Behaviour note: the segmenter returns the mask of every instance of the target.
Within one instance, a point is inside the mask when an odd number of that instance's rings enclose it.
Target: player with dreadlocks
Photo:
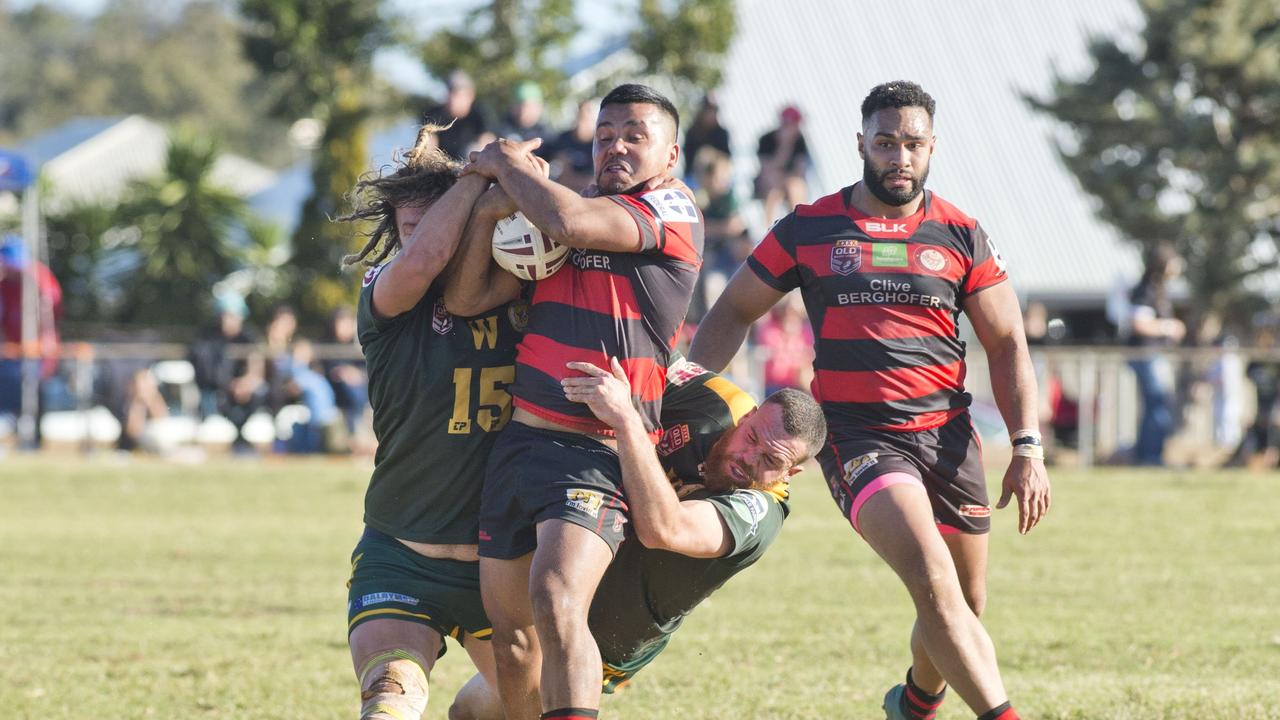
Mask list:
[[[476,174],[459,178],[460,166],[432,144],[433,126],[425,126],[413,148],[398,158],[394,169],[361,179],[353,192],[355,210],[340,220],[373,222],[366,245],[343,263],[367,265],[358,306],[358,338],[367,361],[374,430],[378,441],[374,470],[365,498],[363,534],[352,554],[348,610],[349,645],[362,696],[361,720],[419,720],[427,706],[429,670],[445,651],[444,636],[460,641],[482,675],[496,681],[489,636],[492,631],[480,599],[477,553],[479,499],[486,459],[498,431],[512,415],[506,385],[513,380],[517,331],[511,321],[522,316],[512,306],[501,306],[474,317],[455,317],[443,306],[444,273],[477,201],[490,183]],[[495,706],[466,708],[470,717],[502,718],[502,710]]]

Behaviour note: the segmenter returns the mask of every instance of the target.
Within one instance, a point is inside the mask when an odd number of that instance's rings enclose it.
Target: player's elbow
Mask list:
[[[648,549],[657,550],[677,551],[679,544],[679,533],[673,526],[656,523],[641,523],[635,525],[636,538]]]

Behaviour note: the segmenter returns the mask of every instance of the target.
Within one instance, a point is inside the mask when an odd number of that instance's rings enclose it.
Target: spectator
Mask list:
[[[1168,360],[1157,349],[1182,342],[1186,332],[1185,324],[1175,317],[1168,290],[1170,282],[1181,275],[1183,262],[1171,245],[1161,243],[1148,250],[1143,276],[1130,295],[1130,344],[1148,350],[1145,354],[1134,357],[1129,364],[1135,372],[1142,404],[1141,416],[1134,452],[1134,462],[1139,465],[1160,466],[1164,464],[1164,445],[1174,426],[1172,394],[1172,370]]]
[[[726,283],[732,273],[751,251],[752,247],[740,210],[740,203],[733,187],[732,166],[728,156],[708,147],[703,149],[695,173],[697,177],[695,197],[703,214],[705,231],[704,248],[704,271],[700,273],[688,315],[691,324],[699,321]],[[734,252],[730,246],[744,241],[747,245],[741,252]]]
[[[334,358],[322,361],[321,365],[325,376],[333,389],[337,406],[344,416],[348,437],[354,437],[369,407],[366,369],[364,360]],[[335,310],[331,317],[324,341],[329,344],[348,347],[358,352],[356,333],[356,317],[351,308],[343,306]]]
[[[323,375],[315,369],[313,348],[309,341],[299,340],[293,345],[287,370],[288,377],[287,386],[291,399],[305,406],[309,410],[308,422],[295,422],[292,427],[292,433],[285,445],[289,453],[307,453],[336,452],[345,450],[345,435],[336,403],[333,389]]]
[[[201,394],[200,410],[202,418],[218,413],[228,419],[237,430],[232,449],[238,453],[252,452],[253,448],[243,434],[243,427],[252,414],[266,405],[268,393],[263,356],[257,350],[258,336],[244,324],[248,307],[239,295],[224,292],[216,298],[218,317],[215,325],[200,335],[189,350],[189,358],[195,370],[196,382]]]
[[[1200,346],[1218,348],[1221,352],[1214,357],[1206,369],[1204,379],[1212,393],[1213,438],[1214,444],[1218,449],[1233,449],[1238,446],[1242,438],[1243,392],[1244,363],[1239,351],[1239,343],[1236,337],[1224,331],[1222,316],[1217,312],[1209,311],[1202,317],[1197,339]]]
[[[1245,374],[1254,386],[1256,413],[1230,463],[1234,465],[1246,465],[1254,469],[1275,468],[1280,462],[1280,430],[1277,426],[1277,411],[1280,406],[1280,362],[1271,359],[1259,358],[1248,363]],[[1275,327],[1265,325],[1256,334],[1254,346],[1262,352],[1274,351],[1277,346]]]
[[[780,112],[780,126],[762,136],[759,141],[757,153],[760,163],[760,170],[755,183],[755,196],[763,202],[765,224],[771,224],[778,215],[789,212],[797,205],[805,201],[808,193],[806,177],[810,164],[810,157],[806,142],[801,130],[802,116],[797,107],[789,106]]]
[[[292,364],[291,349],[297,330],[297,316],[293,308],[281,302],[273,307],[265,332],[267,358],[265,367],[268,390],[268,408],[273,415],[289,402],[291,392],[287,387],[289,379],[289,370]]]
[[[800,295],[794,293],[786,296],[783,301],[776,304],[755,328],[756,343],[764,352],[763,371],[766,396],[785,388],[807,389],[812,379],[813,346],[814,338]]]
[[[514,93],[513,103],[502,123],[498,127],[497,136],[514,140],[528,140],[534,138],[542,138],[546,141],[550,140],[550,133],[542,122],[542,115],[544,108],[544,100],[541,88],[533,81],[524,81],[517,86]],[[545,156],[545,151],[541,149],[536,153],[541,156]]]
[[[596,119],[599,109],[599,99],[587,99],[580,103],[573,127],[561,133],[549,145],[544,145],[542,155],[551,162],[553,178],[562,185],[579,192],[594,182],[593,147]]]
[[[10,235],[0,246],[0,415],[7,414],[19,415],[22,410],[22,354],[24,310],[23,303],[23,275],[29,272],[33,274],[36,285],[38,314],[35,326],[39,363],[38,376],[42,388],[56,373],[59,361],[60,341],[57,325],[60,318],[62,293],[60,284],[47,266],[39,261],[31,262],[21,238]],[[33,439],[39,446],[39,418],[43,411],[43,393],[37,393],[37,415]]]
[[[718,115],[719,105],[714,91],[705,95],[691,124],[686,132],[683,146],[681,151],[686,171],[686,181],[696,187],[700,181],[696,173],[696,166],[700,161],[699,156],[706,149],[715,151],[727,157],[731,157],[732,153],[729,134],[720,121]]]
[[[145,445],[144,449],[153,450],[159,449],[154,443],[148,444],[144,442],[144,432],[149,421],[169,417],[169,409],[161,393],[155,376],[150,367],[139,367],[131,370],[125,384],[121,410],[118,415],[121,419],[121,432],[116,444],[118,450],[129,451],[137,449],[141,443]]]
[[[465,161],[470,151],[482,147],[494,138],[484,108],[477,103],[474,82],[468,74],[458,69],[449,75],[446,85],[447,93],[444,102],[429,107],[424,114],[429,124],[449,125],[435,135],[439,148],[451,156]]]

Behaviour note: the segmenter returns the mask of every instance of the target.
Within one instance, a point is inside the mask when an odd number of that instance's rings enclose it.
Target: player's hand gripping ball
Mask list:
[[[492,254],[499,266],[521,279],[531,281],[545,280],[562,267],[567,259],[569,248],[553,240],[543,233],[519,211],[498,221],[492,239]]]

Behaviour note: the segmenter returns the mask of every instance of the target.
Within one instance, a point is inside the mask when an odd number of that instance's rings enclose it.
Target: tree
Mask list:
[[[340,276],[340,258],[354,247],[352,230],[329,221],[344,212],[344,198],[364,171],[367,157],[368,122],[374,112],[393,98],[389,88],[375,81],[372,69],[373,52],[391,41],[391,23],[380,13],[379,4],[344,0],[241,0],[240,7],[248,25],[243,39],[246,54],[263,75],[273,114],[283,119],[314,118],[322,123],[324,129],[313,157],[313,192],[304,205],[301,221],[292,238],[290,294],[305,321],[318,322],[339,304],[349,303],[357,288],[354,279]]]
[[[262,101],[253,92],[254,69],[241,53],[238,24],[219,1],[197,0],[175,3],[156,0],[113,0],[95,17],[86,19],[43,3],[15,13],[0,9],[0,133],[18,138],[46,130],[78,115],[117,115],[135,113],[170,124],[192,125],[219,137],[228,146],[271,164],[288,161],[287,151],[282,153],[284,126],[267,122]]]
[[[1251,305],[1246,280],[1275,268],[1280,245],[1280,4],[1275,0],[1138,0],[1148,22],[1135,47],[1114,38],[1096,38],[1089,49],[1097,66],[1087,79],[1057,78],[1050,98],[1027,98],[1031,105],[1064,123],[1071,132],[1058,145],[1063,161],[1097,202],[1099,215],[1133,241],[1146,247],[1163,240],[1174,241],[1187,260],[1188,280],[1201,307],[1224,310],[1237,319]]]
[[[238,268],[248,249],[234,241],[248,214],[245,202],[233,193],[212,183],[211,175],[218,153],[218,143],[206,137],[180,135],[171,142],[162,176],[132,181],[119,211],[120,225],[135,228],[126,247],[136,255],[137,267],[123,276],[123,300],[116,316],[123,322],[195,325],[208,318],[214,284]]]
[[[684,112],[693,108],[704,93],[721,84],[724,57],[728,51],[736,29],[736,19],[732,0],[640,0],[638,22],[631,38],[632,47],[645,60],[645,69],[648,74],[665,78],[671,83],[675,102]]]
[[[509,102],[517,85],[525,81],[537,82],[547,98],[563,98],[565,77],[562,68],[569,44],[580,28],[574,16],[573,0],[492,0],[468,12],[460,29],[442,29],[433,34],[421,47],[421,56],[428,71],[440,79],[459,68],[474,77],[478,99],[495,108],[501,108]]]

